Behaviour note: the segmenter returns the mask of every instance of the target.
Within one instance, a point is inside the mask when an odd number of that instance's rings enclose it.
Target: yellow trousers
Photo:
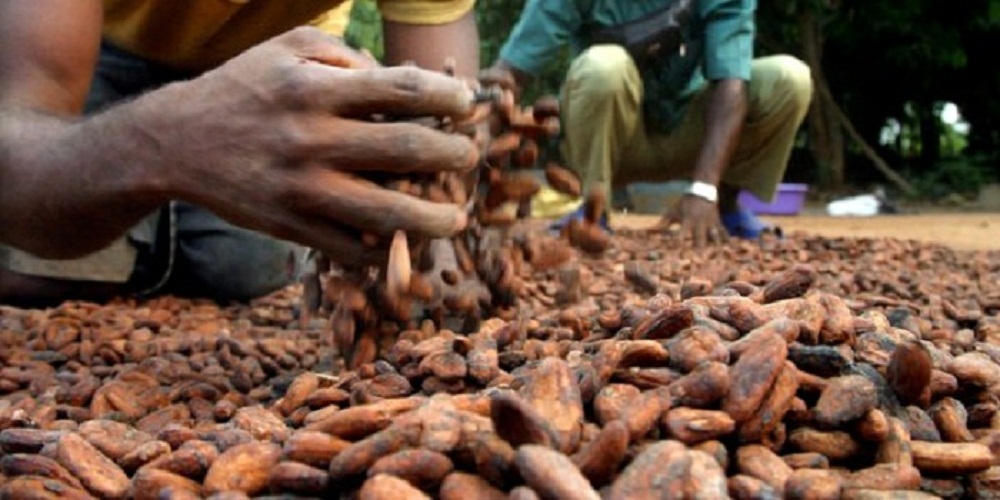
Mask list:
[[[614,45],[597,45],[583,52],[571,65],[561,95],[561,110],[564,125],[561,149],[566,166],[577,172],[586,190],[602,185],[610,199],[611,189],[634,182],[660,182],[688,179],[700,149],[705,129],[706,91],[695,94],[678,126],[668,134],[648,131],[644,125],[642,109],[643,82],[636,65],[624,49]],[[813,90],[810,70],[804,63],[790,56],[773,56],[754,59],[748,90],[748,111],[738,147],[722,178],[722,183],[749,191],[765,202],[771,200],[784,175],[798,129],[807,113]],[[533,206],[535,215],[543,217],[559,216],[574,210],[580,201],[561,197],[545,190]]]

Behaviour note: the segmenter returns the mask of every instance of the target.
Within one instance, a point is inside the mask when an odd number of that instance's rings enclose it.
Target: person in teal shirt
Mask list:
[[[679,228],[697,244],[726,240],[727,235],[754,239],[766,228],[758,219],[740,207],[737,200],[740,190],[747,190],[763,200],[771,201],[787,167],[795,137],[808,109],[813,91],[810,70],[804,63],[788,55],[754,58],[756,0],[528,0],[519,20],[506,41],[496,62],[482,74],[483,80],[501,83],[517,90],[554,60],[563,48],[569,46],[574,56],[560,94],[563,129],[561,148],[564,162],[580,176],[586,190],[603,189],[609,198],[613,188],[640,181],[690,180],[690,188],[664,215],[657,228]],[[636,46],[607,35],[608,30],[645,21],[670,26],[670,19],[678,20],[674,35],[655,38],[659,43]],[[567,217],[581,216],[578,210]]]

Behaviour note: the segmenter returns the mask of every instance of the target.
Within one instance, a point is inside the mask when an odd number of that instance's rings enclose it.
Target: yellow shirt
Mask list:
[[[343,36],[353,0],[104,0],[105,13],[103,35],[112,44],[128,52],[175,69],[199,71],[214,67],[259,43],[298,26],[314,25],[334,35]],[[385,19],[400,23],[439,24],[455,21],[467,13],[474,5],[474,0],[378,0],[379,9]]]

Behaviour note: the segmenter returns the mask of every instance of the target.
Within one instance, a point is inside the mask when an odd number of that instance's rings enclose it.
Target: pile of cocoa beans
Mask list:
[[[458,123],[450,119],[427,117],[415,119],[420,123],[448,133],[467,134],[483,142],[484,157],[477,167],[465,173],[451,172],[432,174],[408,173],[391,176],[373,174],[367,179],[399,192],[436,203],[455,205],[468,213],[468,225],[448,240],[415,240],[398,230],[390,238],[368,233],[359,236],[372,250],[387,249],[385,260],[346,266],[323,254],[315,254],[311,270],[304,279],[306,302],[304,321],[318,314],[329,316],[331,342],[347,368],[353,369],[374,361],[383,350],[378,340],[405,327],[408,322],[430,319],[439,328],[448,326],[461,333],[475,333],[484,317],[513,317],[517,310],[516,276],[523,258],[523,245],[516,245],[509,234],[514,223],[526,217],[531,198],[542,188],[539,179],[518,170],[533,169],[539,162],[541,144],[559,134],[558,100],[550,97],[540,98],[533,106],[519,107],[512,92],[494,86],[476,92],[474,116]],[[586,199],[587,217],[566,227],[560,250],[546,256],[553,265],[568,262],[570,245],[598,254],[610,245],[610,237],[595,224],[606,207],[603,196],[597,191]],[[574,174],[550,161],[543,172],[548,184],[564,194],[580,198],[580,183]],[[488,132],[476,128],[483,123]]]
[[[0,498],[412,498],[995,498],[1000,489],[1000,252],[961,253],[918,242],[883,239],[831,239],[795,234],[695,250],[662,235],[619,231],[600,256],[570,246],[567,260],[553,264],[544,248],[566,242],[530,227],[511,237],[525,257],[515,276],[520,306],[510,318],[486,317],[467,335],[426,320],[405,322],[376,339],[382,346],[376,359],[331,375],[327,318],[300,322],[301,285],[242,306],[169,298],[101,304],[70,302],[46,311],[0,307]]]

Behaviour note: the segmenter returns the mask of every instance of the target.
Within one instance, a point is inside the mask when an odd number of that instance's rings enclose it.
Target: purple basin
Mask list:
[[[756,214],[765,215],[796,215],[800,213],[803,207],[808,188],[807,184],[784,184],[779,185],[773,201],[769,203],[764,202],[748,191],[741,191],[738,200],[742,207]]]

